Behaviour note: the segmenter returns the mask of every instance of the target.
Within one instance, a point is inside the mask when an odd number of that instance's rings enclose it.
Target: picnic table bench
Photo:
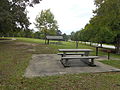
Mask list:
[[[61,60],[60,60],[64,67],[69,67],[70,65],[68,63],[69,60],[72,59],[79,59],[77,60],[83,59],[81,60],[86,62],[84,63],[86,63],[91,66],[96,66],[94,63],[94,59],[98,58],[98,56],[77,56],[73,57],[69,56],[71,57],[61,57]],[[65,63],[63,61],[64,59]],[[86,60],[87,60],[88,61],[86,61]],[[89,62],[89,60],[90,60],[90,61]]]

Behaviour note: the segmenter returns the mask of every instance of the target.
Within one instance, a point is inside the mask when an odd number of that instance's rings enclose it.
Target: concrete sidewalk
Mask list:
[[[96,60],[95,59],[95,64],[98,66],[94,67],[91,67],[79,60],[71,60],[70,63],[71,67],[65,68],[63,66],[60,61],[60,59],[61,57],[55,54],[35,54],[32,56],[32,60],[30,62],[29,66],[28,66],[24,75],[26,77],[44,76],[49,76],[54,75],[65,74],[80,73],[88,73],[93,72],[91,73],[98,72],[105,72],[116,71],[120,71],[120,69],[115,68],[111,66],[107,65],[101,63]]]

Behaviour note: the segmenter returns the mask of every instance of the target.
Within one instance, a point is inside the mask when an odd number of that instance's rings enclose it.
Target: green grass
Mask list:
[[[120,60],[102,60],[104,61],[99,61],[105,64],[107,64],[117,68],[120,68]]]
[[[15,38],[19,41],[31,43],[39,43],[37,44],[42,43],[40,44],[44,43],[44,40],[39,39],[27,38]]]
[[[54,53],[57,53],[57,49],[64,48],[76,48],[75,43],[76,42],[66,42],[60,41],[63,43],[59,45],[57,44],[58,45],[54,44],[50,44],[49,47],[52,47],[50,48],[54,49]],[[13,37],[17,39],[17,41],[22,42],[31,43],[40,44],[44,44],[45,42],[46,41],[39,39],[27,38],[17,37]],[[88,45],[79,43],[79,47],[77,48],[88,49],[86,48],[91,49],[94,51],[90,54],[92,55],[96,55],[95,52],[95,47],[92,47]],[[105,52],[103,52],[99,50],[99,56],[107,56],[107,53]],[[114,54],[111,53],[111,55],[110,53],[111,57],[120,58],[120,55]],[[12,37],[4,37],[8,39],[14,38]],[[45,47],[49,45],[42,45],[43,47],[46,46]],[[37,49],[36,47],[37,50],[42,49],[38,47]],[[55,42],[53,41],[52,41],[50,42]],[[53,53],[53,52],[52,51],[52,53]]]
[[[0,70],[1,74],[0,75],[3,76],[10,76],[8,75],[12,76],[16,76],[15,75],[19,76],[23,75],[23,70],[25,70],[26,66],[27,68],[28,63],[31,58],[32,53],[27,53],[27,51],[25,51],[29,48],[33,48],[31,46],[21,45],[16,45],[15,42],[2,42],[4,43],[0,43]]]
[[[1,42],[0,43],[0,90],[42,90],[84,90],[114,90],[120,90],[120,73],[118,72],[100,73],[92,73],[74,74],[70,74],[54,76],[39,77],[33,78],[26,78],[23,76],[27,66],[28,66],[29,62],[31,58],[32,54],[47,54],[56,53],[58,52],[58,48],[75,48],[75,43],[73,42],[62,42],[62,44],[60,45],[50,44],[52,45],[45,45],[43,44],[44,40],[25,38],[16,38],[18,39],[17,41]],[[79,48],[89,48],[95,50],[95,48],[93,47],[88,46],[88,45],[81,44],[80,43]],[[105,55],[105,53],[104,52],[100,52],[100,55]],[[118,64],[119,67],[119,63],[110,60],[110,61]],[[35,51],[30,51],[30,49],[35,49]],[[95,52],[92,52],[93,55],[95,55]]]
[[[22,77],[16,78],[12,78],[6,81],[7,80],[3,79],[1,87],[2,90],[25,90],[23,89],[28,90],[58,90],[56,89],[61,90],[113,90],[114,87],[114,90],[119,90],[120,88],[120,77],[119,75],[120,73],[90,73],[88,74],[72,74],[57,76],[42,77],[32,78],[26,78]]]

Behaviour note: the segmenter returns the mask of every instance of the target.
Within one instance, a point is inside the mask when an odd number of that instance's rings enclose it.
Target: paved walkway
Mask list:
[[[115,46],[114,45],[110,45],[102,44],[102,47],[105,48],[115,49]],[[101,45],[96,43],[92,43],[93,46],[101,46]],[[90,42],[81,42],[83,43],[90,44]]]
[[[116,71],[120,71],[120,69],[115,68],[111,66],[107,65],[101,63],[96,60],[95,63],[98,66],[94,67],[91,67],[79,60],[72,60],[70,61],[71,65],[71,67],[65,68],[63,66],[60,62],[59,59],[60,61],[60,56],[59,56],[55,54],[35,54],[32,56],[32,60],[30,62],[29,66],[28,66],[24,75],[26,77],[44,76],[48,76],[55,75],[64,74],[79,73],[87,73],[94,72],[92,73],[97,72],[105,72]]]

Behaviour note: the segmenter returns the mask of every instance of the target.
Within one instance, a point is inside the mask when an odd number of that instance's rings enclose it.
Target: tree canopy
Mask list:
[[[95,3],[97,7],[96,10],[93,11],[94,15],[89,22],[85,27],[84,29],[79,32],[80,34],[79,38],[80,38],[84,41],[89,41],[101,43],[110,43],[115,45],[116,47],[117,54],[118,53],[120,53],[120,0],[95,0]],[[77,31],[76,33],[78,33]]]
[[[55,35],[61,32],[57,32],[59,31],[58,28],[57,22],[54,17],[54,16],[50,10],[50,9],[47,10],[42,10],[38,16],[36,18],[36,23],[35,24],[36,28],[38,28],[40,32],[41,32],[45,35],[43,36],[50,35]]]
[[[26,8],[29,4],[29,6],[33,6],[33,5],[40,2],[42,0],[0,0],[0,35],[5,35],[11,33],[19,32],[21,30],[28,30],[28,28],[30,24],[29,20],[28,20]]]

